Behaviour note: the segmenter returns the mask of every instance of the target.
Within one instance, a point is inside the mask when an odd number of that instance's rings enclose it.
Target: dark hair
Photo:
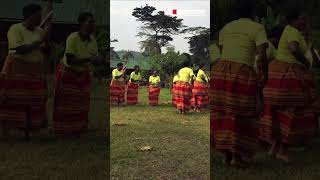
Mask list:
[[[119,67],[123,66],[123,63],[119,63],[118,62],[117,67]]]
[[[206,66],[206,64],[202,63],[201,65],[200,63],[199,69],[200,69]]]
[[[238,17],[241,18],[252,18],[254,13],[255,5],[255,3],[251,0],[240,0],[242,1],[238,1],[236,5],[235,11],[236,11]]]
[[[291,21],[297,20],[295,19],[299,18],[299,16],[303,15],[305,11],[301,8],[293,8],[289,10],[286,16],[287,23],[289,23],[289,24],[293,22]]]
[[[135,69],[140,68],[140,66],[139,65],[135,65],[134,68]]]
[[[183,68],[184,67],[188,67],[191,66],[191,62],[188,60],[182,63]]]
[[[38,12],[41,11],[42,11],[42,7],[40,5],[36,4],[30,4],[26,5],[23,9],[23,15],[24,19],[26,19]]]
[[[80,24],[84,23],[87,19],[92,17],[93,19],[94,15],[92,13],[88,12],[84,12],[80,13],[80,15],[78,17],[78,23]]]

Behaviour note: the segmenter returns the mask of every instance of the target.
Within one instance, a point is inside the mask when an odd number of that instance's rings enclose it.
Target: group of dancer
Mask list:
[[[42,6],[35,4],[29,4],[23,8],[23,16],[24,18],[22,22],[11,26],[8,32],[8,41],[9,51],[3,68],[1,74],[0,93],[0,123],[5,136],[7,136],[10,129],[17,128],[25,131],[28,137],[31,130],[37,131],[48,127],[48,111],[47,107],[49,90],[47,80],[47,76],[44,71],[44,63],[48,57],[47,51],[51,27],[52,5],[52,0],[49,0],[46,21],[42,17]],[[91,78],[89,65],[94,65],[103,64],[105,59],[98,55],[97,43],[93,35],[95,30],[95,20],[93,15],[89,12],[84,12],[79,15],[78,19],[79,27],[78,31],[70,34],[66,41],[65,55],[58,66],[55,73],[54,88],[53,125],[52,132],[57,136],[78,136],[84,133],[88,130],[88,115],[90,103],[90,86]]]
[[[208,88],[209,78],[205,72],[205,64],[200,65],[197,75],[196,77],[193,70],[190,67],[189,62],[185,62],[187,63],[183,64],[184,68],[180,69],[175,75],[173,79],[171,88],[172,100],[172,104],[179,110],[180,114],[186,114],[193,106],[195,112],[200,112],[200,109],[208,106],[209,102]],[[112,78],[110,86],[110,103],[117,106],[126,104],[129,105],[138,105],[139,88],[142,83],[142,78],[140,74],[140,67],[136,65],[133,72],[130,75],[130,77],[126,77],[126,69],[123,63],[118,63],[117,68],[112,71]],[[157,106],[159,103],[159,99],[161,88],[161,80],[159,75],[157,71],[153,71],[153,74],[149,78],[148,85],[148,89],[149,105],[153,106]]]
[[[287,16],[287,24],[281,28],[275,28],[269,34],[269,40],[264,26],[254,21],[254,4],[249,1],[243,1],[238,7],[239,19],[226,24],[219,33],[216,43],[212,48],[217,53],[211,75],[210,89],[211,121],[212,142],[214,149],[223,153],[225,158],[225,163],[232,166],[242,166],[251,161],[260,143],[267,143],[270,147],[269,154],[276,158],[285,162],[290,162],[289,147],[299,145],[306,145],[316,134],[318,130],[318,102],[314,79],[311,68],[320,59],[314,48],[307,43],[306,30],[306,15],[302,10],[296,9],[289,12]],[[313,63],[305,54],[311,51]]]

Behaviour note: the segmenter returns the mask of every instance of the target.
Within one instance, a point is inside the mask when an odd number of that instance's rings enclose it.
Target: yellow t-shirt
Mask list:
[[[199,69],[198,73],[197,74],[196,81],[204,83],[207,83],[208,81],[208,77],[202,69]],[[206,80],[206,82],[202,80],[202,78],[200,77],[204,76]]]
[[[228,24],[220,31],[219,36],[219,45],[223,45],[221,59],[240,63],[248,65],[252,67],[254,66],[255,62],[256,47],[266,43],[268,43],[266,32],[264,27],[260,24],[253,21],[249,19],[242,18],[232,22]]]
[[[188,67],[187,67],[180,69],[178,73],[179,79],[181,81],[185,82],[189,82],[189,83],[191,82],[191,78],[194,77],[194,73],[192,69]]]
[[[96,40],[92,35],[90,41],[83,41],[80,37],[78,32],[73,32],[75,33],[70,34],[66,41],[66,47],[65,54],[72,54],[74,55],[76,59],[81,59],[93,57],[98,55],[98,49]],[[79,65],[72,65],[72,66],[67,64],[66,56],[64,56],[63,61],[64,65],[73,69],[77,71],[83,71],[88,70],[89,64],[87,63]]]
[[[211,44],[209,48],[210,50],[209,49],[210,53],[210,58],[212,63],[216,62],[217,61],[221,58],[221,55],[219,47],[218,48],[217,44],[213,43],[215,44]]]
[[[149,83],[153,86],[158,86],[158,85],[160,82],[160,76],[157,76],[153,77],[155,76],[150,76],[149,79]]]
[[[44,56],[40,48],[39,49],[35,49],[27,54],[21,55],[16,54],[15,50],[9,50],[19,47],[19,46],[31,44],[42,39],[45,33],[45,31],[40,28],[36,28],[32,31],[29,30],[25,27],[24,27],[22,23],[18,23],[11,26],[7,34],[8,39],[9,53],[10,54],[18,58],[20,58],[28,62],[35,63],[42,63],[44,59]]]
[[[120,72],[118,69],[114,69],[112,72],[112,76],[113,80],[119,81],[122,82],[124,81],[124,78],[122,77],[118,79],[114,78],[122,75],[125,73],[121,70]]]
[[[130,74],[130,83],[131,81],[131,80],[138,81],[142,80],[141,79],[141,77],[140,73],[136,74],[137,73],[133,72]]]
[[[308,48],[307,44],[302,34],[295,28],[289,25],[287,25],[284,30],[280,39],[277,52],[276,59],[283,62],[290,63],[294,63],[303,65],[302,63],[297,60],[296,59],[292,54],[290,51],[288,46],[290,42],[295,42],[299,43],[299,46],[303,54],[304,53],[305,54],[307,52]]]
[[[175,82],[179,81],[179,76],[177,75],[175,75],[173,79],[173,83],[177,83]]]

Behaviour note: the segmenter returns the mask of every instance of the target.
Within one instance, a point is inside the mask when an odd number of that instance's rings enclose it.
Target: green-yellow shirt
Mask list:
[[[199,69],[198,73],[197,74],[196,81],[204,83],[207,83],[208,81],[208,77],[202,69]],[[206,80],[207,81],[202,81],[204,80],[200,77],[204,77]]]
[[[183,67],[185,68],[180,69],[178,73],[179,79],[179,81],[187,82],[190,83],[192,78],[193,76],[194,78],[194,73],[192,69],[188,67]]]
[[[266,43],[268,43],[267,37],[265,29],[262,25],[251,20],[243,18],[243,19],[236,20],[228,24],[220,31],[219,36],[219,45],[223,45],[221,59],[240,63],[248,65],[252,67],[254,66],[255,62],[256,47]]]
[[[293,42],[297,42],[299,45],[300,50],[305,54],[307,52],[308,48],[307,44],[302,34],[302,33],[299,32],[299,30],[289,25],[287,25],[284,30],[280,39],[277,52],[276,59],[283,62],[290,63],[294,63],[303,65],[302,63],[297,60],[296,59],[290,51],[289,48],[289,43]]]
[[[15,50],[10,50],[18,47],[24,45],[28,45],[41,40],[44,35],[45,31],[40,28],[36,28],[32,31],[28,30],[22,23],[18,23],[11,26],[7,34],[8,39],[9,53],[10,54],[18,58],[20,58],[28,62],[35,63],[42,63],[44,59],[43,53],[42,52],[40,48],[32,50],[32,51],[26,54],[22,55],[16,54]]]
[[[210,50],[209,49],[210,53],[210,58],[212,63],[216,62],[217,61],[221,58],[221,55],[220,50],[216,43],[212,44],[211,44],[209,48]]]
[[[154,77],[153,75],[149,77],[149,83],[153,86],[158,86],[158,85],[160,82],[160,76],[156,76]]]
[[[122,77],[117,79],[114,77],[117,77],[122,75],[125,73],[121,70],[120,72],[118,69],[114,69],[112,72],[112,76],[113,80],[119,81],[122,82],[124,81],[124,78]]]
[[[96,39],[92,36],[91,36],[89,41],[83,41],[80,37],[78,32],[73,32],[75,33],[70,34],[66,41],[66,47],[65,54],[72,54],[74,55],[76,59],[81,59],[93,57],[98,55],[98,49]],[[83,71],[88,70],[89,66],[89,64],[87,63],[79,65],[68,65],[67,63],[66,56],[64,56],[63,61],[64,65],[73,69],[77,71]]]
[[[137,73],[133,72],[130,74],[130,83],[131,81],[131,80],[136,81],[140,81],[141,80],[141,76],[140,73],[136,74]]]

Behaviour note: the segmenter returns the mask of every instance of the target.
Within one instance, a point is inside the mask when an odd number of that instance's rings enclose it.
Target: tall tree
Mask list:
[[[183,30],[182,33],[188,33],[192,35],[191,37],[186,37],[186,39],[188,39],[190,53],[192,53],[192,61],[193,63],[198,65],[203,63],[207,63],[209,59],[209,52],[210,34],[210,30],[209,28],[201,27],[192,27]]]
[[[142,6],[134,9],[132,14],[137,20],[143,24],[140,29],[140,32],[136,35],[146,39],[141,42],[141,48],[143,48],[148,55],[148,53],[161,54],[161,48],[167,45],[173,40],[172,35],[175,35],[179,33],[181,28],[184,27],[182,23],[182,19],[178,19],[177,17],[170,16],[165,14],[164,11],[159,11],[155,14],[156,8],[152,6],[146,5],[147,6]]]

